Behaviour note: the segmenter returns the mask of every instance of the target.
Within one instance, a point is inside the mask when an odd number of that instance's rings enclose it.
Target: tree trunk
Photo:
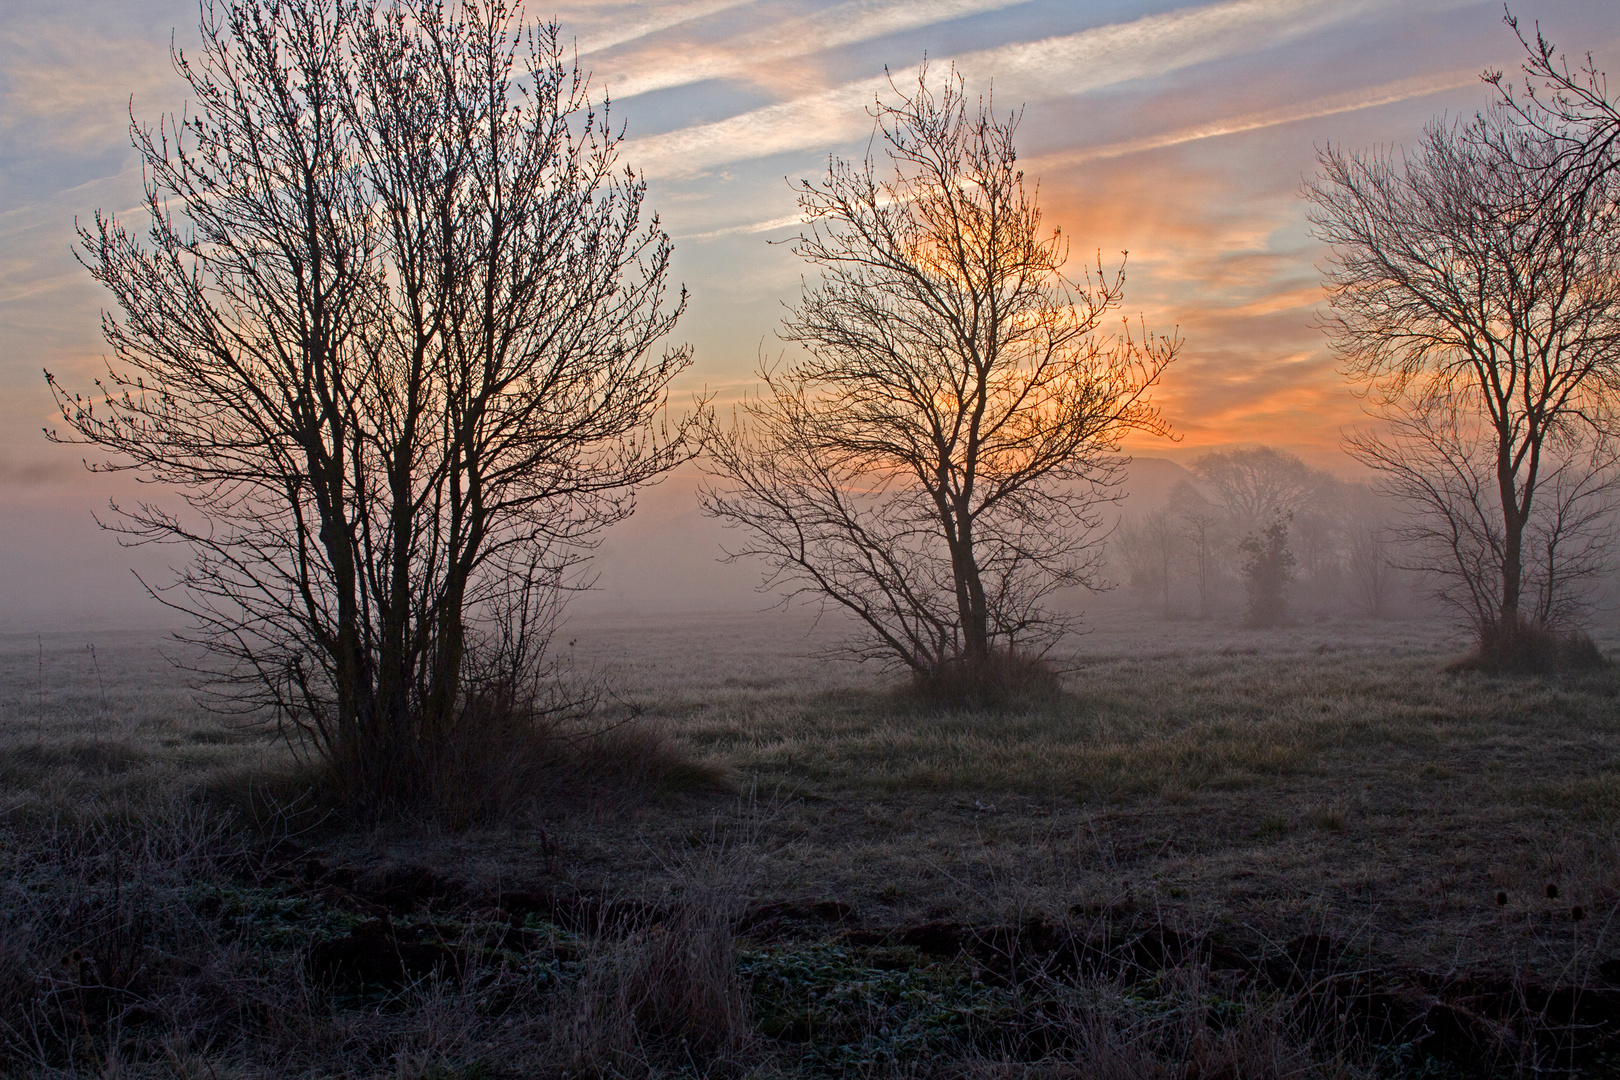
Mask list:
[[[956,520],[956,540],[950,547],[963,637],[963,653],[961,659],[966,667],[981,672],[989,658],[988,610],[980,572],[974,553],[971,521],[959,509]]]
[[[1497,472],[1504,527],[1501,604],[1495,631],[1496,662],[1512,666],[1519,648],[1522,625],[1520,606],[1522,587],[1523,535],[1529,515],[1529,494],[1527,490],[1524,507],[1519,505],[1511,442],[1507,442],[1499,449]]]

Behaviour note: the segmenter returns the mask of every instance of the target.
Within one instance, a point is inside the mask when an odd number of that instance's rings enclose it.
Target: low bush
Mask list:
[[[953,708],[1001,708],[1055,699],[1061,692],[1061,676],[1045,658],[1008,649],[993,649],[984,661],[976,662],[963,658],[952,658],[927,671],[914,671],[911,686],[914,696],[929,705]]]
[[[481,695],[467,700],[448,727],[420,740],[398,765],[387,797],[378,801],[351,784],[328,763],[313,775],[315,800],[372,818],[426,819],[456,829],[507,821],[551,799],[576,801],[583,796],[611,795],[621,798],[665,797],[686,792],[721,789],[727,784],[724,771],[695,759],[690,752],[635,716],[603,717],[592,698],[538,704],[504,695]]]
[[[1451,665],[1452,671],[1478,671],[1494,674],[1546,675],[1596,669],[1606,666],[1607,661],[1590,636],[1583,632],[1544,626],[1521,618],[1508,625],[1493,625],[1485,628],[1474,651]]]

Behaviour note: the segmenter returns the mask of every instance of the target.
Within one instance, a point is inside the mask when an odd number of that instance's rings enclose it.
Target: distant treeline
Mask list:
[[[1128,499],[1108,550],[1110,576],[1136,605],[1167,617],[1259,622],[1306,621],[1327,616],[1411,617],[1445,610],[1431,595],[1431,584],[1399,540],[1397,505],[1365,483],[1343,480],[1282,450],[1262,446],[1206,453],[1197,458],[1166,494]],[[1599,616],[1614,613],[1616,588],[1612,569],[1591,581],[1588,602]],[[1265,587],[1267,575],[1280,580],[1285,607],[1281,612],[1255,611],[1255,587]]]

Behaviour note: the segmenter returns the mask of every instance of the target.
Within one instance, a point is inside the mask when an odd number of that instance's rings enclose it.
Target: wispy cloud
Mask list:
[[[701,232],[681,234],[678,238],[688,240],[703,240],[735,235],[756,234],[799,225],[804,220],[802,215],[797,213],[764,221],[750,223]]]
[[[596,75],[616,99],[708,80],[745,77],[756,82],[772,84],[784,61],[1022,4],[1027,0],[852,0],[808,15],[773,22],[769,27],[729,37],[717,43],[675,43],[631,54],[604,71]]]
[[[1323,301],[1323,288],[1319,284],[1275,293],[1240,306],[1234,307],[1220,313],[1226,317],[1257,318],[1315,306]]]
[[[1409,78],[1312,99],[1293,105],[1237,115],[1130,140],[1026,158],[1023,166],[1034,174],[1101,160],[1116,158],[1196,141],[1257,130],[1404,101],[1478,83],[1479,71],[1459,70],[1428,76]],[[683,235],[682,239],[703,240],[741,234],[764,233],[800,223],[798,214]]]
[[[6,57],[4,76],[0,81],[0,146],[7,171],[44,152],[91,152],[126,141],[131,97],[142,111],[174,104],[184,98],[165,49],[132,48],[129,40],[100,28],[29,23],[0,26],[0,50]]]
[[[1025,163],[1031,170],[1070,166],[1096,160],[1123,156],[1205,139],[1240,133],[1396,103],[1479,83],[1479,69],[1468,69],[1393,81],[1379,85],[1311,99],[1301,103],[1224,118],[1140,138],[1035,157]]]
[[[1004,100],[1030,102],[1080,94],[1125,81],[1165,73],[1228,56],[1254,51],[1393,5],[1398,0],[1228,0],[1222,3],[1171,12],[1040,40],[990,48],[954,57],[955,67],[981,86],[992,80]],[[864,107],[888,87],[888,78],[879,76],[855,81],[716,121],[634,141],[626,147],[626,158],[653,177],[691,176],[719,165],[791,151],[833,147],[857,140],[871,128]]]
[[[686,2],[667,4],[636,4],[614,5],[603,11],[601,4],[591,4],[577,10],[564,9],[560,14],[564,29],[577,22],[611,24],[587,30],[578,42],[578,52],[581,57],[596,53],[735,8],[750,6],[754,0],[690,0]]]

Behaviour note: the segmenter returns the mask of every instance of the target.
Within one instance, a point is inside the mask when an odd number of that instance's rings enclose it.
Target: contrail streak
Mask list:
[[[648,65],[642,55],[623,58],[623,75],[609,70],[598,79],[618,100],[648,92],[688,85],[709,79],[748,77],[768,82],[772,79],[772,64],[965,17],[999,10],[1026,2],[1020,0],[853,0],[824,10],[710,44],[684,42],[667,46],[672,58],[665,62]]]
[[[1395,103],[1478,83],[1480,72],[1457,70],[1436,75],[1414,77],[1313,99],[1291,106],[1239,115],[1152,136],[1031,158],[1024,163],[1031,170],[1047,170],[1133,154],[1210,138],[1214,138]],[[700,240],[740,234],[759,233],[799,224],[802,217],[795,215],[686,235],[682,239]]]
[[[954,60],[957,69],[981,85],[993,80],[1004,99],[1028,102],[1071,96],[1133,79],[1157,75],[1228,56],[1259,50],[1397,3],[1410,8],[1414,0],[1229,0],[1221,3],[1167,13],[1032,42],[1001,46],[961,55]],[[854,142],[871,129],[865,107],[889,87],[888,77],[879,75],[712,122],[633,141],[625,147],[626,155],[651,177],[689,176],[725,163]],[[1419,6],[1446,7],[1465,0],[1416,0]]]
[[[586,56],[727,10],[751,4],[755,0],[698,0],[698,2],[679,4],[660,9],[637,21],[619,25],[614,30],[589,36],[579,42],[579,56]]]
[[[1205,139],[1266,128],[1399,102],[1479,83],[1480,71],[1471,69],[1393,81],[1376,86],[1313,99],[1294,105],[1216,120],[1161,134],[1092,147],[1044,155],[1027,160],[1028,168],[1050,169],[1128,155]]]

